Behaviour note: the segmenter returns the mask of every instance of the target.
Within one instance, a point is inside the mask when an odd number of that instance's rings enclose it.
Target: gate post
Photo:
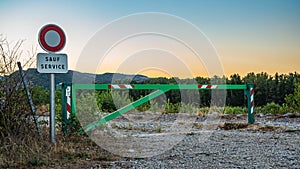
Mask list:
[[[249,84],[248,83],[247,88],[245,91],[245,95],[247,95],[247,100],[248,116],[248,123],[250,124],[254,124],[255,120],[254,115],[254,86],[253,84]]]
[[[67,83],[61,83],[62,95],[62,103],[62,131],[65,132],[67,131],[67,126],[69,123],[71,111],[71,85]]]

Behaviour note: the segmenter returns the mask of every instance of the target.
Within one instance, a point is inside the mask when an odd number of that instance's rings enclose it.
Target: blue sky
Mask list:
[[[145,12],[161,12],[171,14],[185,19],[198,27],[212,42],[218,53],[226,75],[237,73],[244,75],[248,72],[259,72],[266,71],[271,74],[277,73],[300,72],[300,0],[213,0],[209,1],[205,0],[164,0],[160,1],[156,0],[152,1],[140,0],[97,0],[93,1],[75,0],[65,0],[39,1],[29,0],[25,1],[17,0],[0,0],[1,22],[0,33],[9,39],[9,41],[16,41],[20,39],[26,39],[24,46],[24,51],[33,46],[38,46],[38,52],[43,52],[38,45],[37,37],[39,29],[47,23],[56,23],[63,27],[67,35],[67,44],[62,52],[67,53],[69,57],[69,69],[76,69],[76,64],[82,50],[91,37],[102,27],[112,21],[130,14]],[[89,71],[83,69],[78,71]]]

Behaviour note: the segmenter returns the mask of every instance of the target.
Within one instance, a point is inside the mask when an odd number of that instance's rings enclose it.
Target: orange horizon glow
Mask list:
[[[66,53],[68,57],[68,69],[82,72],[97,73],[115,72],[127,74],[144,74],[150,77],[177,77],[181,78],[210,77],[215,73],[222,74],[228,77],[233,74],[244,76],[251,72],[258,73],[265,72],[270,75],[300,72],[300,1],[284,1],[280,0],[264,1],[255,0],[251,1],[195,1],[187,2],[180,0],[164,1],[99,1],[95,0],[87,1],[41,1],[29,0],[27,1],[0,1],[0,6],[2,13],[0,17],[2,24],[0,28],[0,34],[7,38],[12,44],[20,39],[27,39],[21,49],[24,51],[21,59],[26,59],[26,52],[37,48],[37,53],[44,52],[38,44],[38,33],[40,28],[47,23],[54,23],[60,25],[66,33],[66,47],[59,53]],[[137,14],[148,13],[158,13],[176,16],[192,24],[194,28],[198,28],[211,43],[219,57],[219,62],[222,66],[222,71],[214,72],[215,69],[221,69],[220,65],[207,64],[208,59],[199,60],[186,48],[179,41],[188,43],[194,41],[193,47],[204,46],[189,25],[190,24],[177,26],[172,24],[181,22],[165,20],[161,16],[154,19],[142,18],[128,22],[129,27],[118,26],[98,37],[101,46],[96,43],[95,48],[109,50],[114,44],[107,45],[110,40],[116,38],[115,42],[123,41],[108,53],[108,57],[101,61],[102,53],[92,52],[82,56],[84,50],[97,33],[110,24],[120,19]],[[151,31],[165,25],[164,29],[159,33],[173,36],[126,36],[120,36],[122,31],[130,30],[134,34],[139,32],[139,26],[143,26]],[[153,58],[148,51],[154,49]],[[83,62],[83,66],[77,66]],[[203,54],[200,58],[208,55]]]

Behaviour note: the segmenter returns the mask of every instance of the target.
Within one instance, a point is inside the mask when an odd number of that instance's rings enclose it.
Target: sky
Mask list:
[[[67,39],[66,47],[59,53],[67,53],[69,69],[74,70],[93,73],[116,72],[135,74],[139,73],[154,77],[161,76],[193,77],[198,76],[211,76],[217,68],[222,70],[225,76],[229,76],[235,73],[242,75],[252,72],[266,72],[270,74],[295,72],[300,72],[300,0],[294,0],[185,0],[93,0],[48,0],[41,1],[35,0],[0,0],[0,7],[0,34],[8,39],[12,44],[20,39],[25,39],[22,49],[26,51],[36,46],[38,54],[44,52],[38,43],[38,33],[42,26],[49,23],[59,24],[66,33]],[[183,38],[178,41],[170,36],[166,38],[157,34],[130,37],[117,44],[112,42],[110,46],[106,42],[116,37],[118,33],[124,31],[122,27],[113,27],[113,23],[121,23],[126,17],[150,12],[150,13],[160,13],[165,16],[179,17],[178,21],[185,21],[187,25],[172,26],[171,20],[169,30],[181,34]],[[212,65],[202,58],[198,60],[190,48],[184,47],[185,42],[193,42],[196,48],[199,36],[190,31],[190,24],[198,28],[211,45],[218,56],[217,65]],[[87,51],[92,43],[107,45],[105,58],[99,51]],[[158,17],[158,21],[141,20],[139,25],[146,25],[153,22],[155,26],[163,25],[163,17]],[[108,27],[114,29],[106,36],[102,30]],[[126,29],[131,31],[140,27],[134,25]],[[83,64],[85,57],[89,62]],[[106,38],[101,39],[101,35]],[[84,53],[89,53],[88,57]],[[100,48],[104,46],[96,46]]]

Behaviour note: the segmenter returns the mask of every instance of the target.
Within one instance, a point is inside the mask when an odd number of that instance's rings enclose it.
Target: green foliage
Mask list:
[[[96,95],[96,94],[90,91],[84,91],[77,94],[76,99],[76,113],[82,114],[87,113],[95,112],[99,111],[99,104],[97,104]]]
[[[263,107],[261,106],[255,106],[254,109],[254,113],[257,114],[265,114],[263,111]]]
[[[56,90],[55,93],[55,100],[56,108],[55,106],[56,112],[56,123],[57,121],[59,125],[60,124],[59,126],[61,126],[62,120],[62,103],[61,105],[62,99],[61,101],[62,91],[60,90]],[[49,102],[49,94],[48,96],[48,104]],[[49,93],[45,93],[44,96],[45,96]]]
[[[198,109],[197,115],[201,116],[205,116],[204,115],[209,113],[210,109],[209,107],[202,107]]]
[[[189,104],[181,103],[180,112],[185,113],[193,114],[197,114],[198,110],[198,109],[195,105],[191,104]]]
[[[279,110],[281,110],[281,106],[280,105],[273,102],[272,102],[270,103],[269,103],[262,108],[262,112],[265,114],[271,114],[275,115],[277,114],[281,114],[283,113]]]
[[[143,112],[149,110],[151,106],[150,102],[149,101],[137,107],[136,110]]]
[[[3,86],[0,87],[0,94],[2,97],[0,101],[1,106],[0,109],[0,138],[9,135],[16,135],[16,136],[22,133],[26,133],[31,130],[35,126],[30,121],[25,119],[26,115],[28,118],[31,114],[31,113],[26,94],[23,88],[19,88],[17,85],[18,79],[16,78],[11,78],[4,82],[3,81]]]
[[[299,83],[295,85],[294,93],[292,94],[290,94],[285,97],[285,102],[287,102],[283,105],[284,109],[290,112],[299,113],[300,111],[300,83]]]
[[[79,135],[84,134],[83,129],[80,122],[77,117],[77,115],[76,117],[73,113],[72,115],[71,113],[70,118],[67,122],[66,124],[67,134],[72,135]]]
[[[76,115],[77,119],[76,120],[78,119],[82,125],[86,125],[93,121],[97,120],[100,117],[101,113],[101,108],[104,106],[97,102],[97,94],[92,91],[88,91],[88,90],[86,91],[82,91],[78,93],[77,92],[76,101]]]
[[[247,112],[247,111],[246,107],[235,107],[225,106],[224,113],[225,114],[230,114],[234,115],[239,114],[246,114]]]
[[[167,102],[165,106],[165,111],[164,112],[165,114],[170,113],[178,113],[180,108],[180,103],[175,103],[175,104],[170,102],[170,100],[167,100]]]
[[[33,102],[35,106],[40,105],[45,105],[49,103],[49,94],[50,96],[49,90],[47,90],[40,86],[34,86],[29,89],[32,97]],[[56,96],[60,96],[55,98],[58,98],[56,99],[61,98],[61,94],[57,93]]]
[[[162,127],[160,123],[159,125],[155,127],[155,132],[160,133],[162,132]]]
[[[115,107],[116,108],[120,108],[127,105],[127,104],[131,103],[131,99],[129,95],[129,92],[125,91],[120,91],[114,90],[116,91],[106,91],[109,92],[111,95],[111,97],[113,101],[114,105],[111,108],[111,109]],[[106,96],[109,97],[110,97],[110,96]],[[99,99],[101,100],[100,97]]]
[[[103,91],[99,93],[96,97],[98,108],[99,106],[103,112],[112,112],[116,110],[117,110],[116,106],[115,106],[111,91]],[[116,94],[114,98],[117,98]],[[94,97],[95,99],[95,96],[93,96]]]
[[[39,166],[47,164],[44,162],[44,161],[37,157],[34,157],[28,160],[28,164],[32,166]]]
[[[207,113],[215,112],[219,112],[217,113],[222,114],[224,110],[224,108],[222,107],[216,106],[213,106],[209,107],[209,112]]]
[[[248,73],[245,77],[242,78],[243,83],[250,83],[254,84],[254,88],[255,94],[254,96],[255,100],[255,105],[258,106],[263,106],[269,103],[273,102],[281,105],[284,103],[286,95],[288,95],[294,93],[295,84],[299,83],[300,81],[300,74],[298,73],[283,74],[279,75],[280,74],[276,73],[275,76],[271,76],[264,72],[256,74],[252,73]]]
[[[158,102],[154,100],[150,100],[150,106],[149,111],[156,112],[162,112],[163,108],[163,107],[161,104],[160,106]]]

